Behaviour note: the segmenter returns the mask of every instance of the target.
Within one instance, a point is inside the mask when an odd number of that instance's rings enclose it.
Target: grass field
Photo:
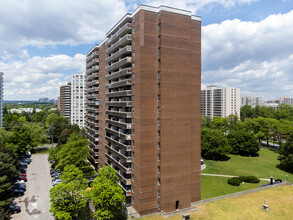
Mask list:
[[[216,201],[209,203],[196,206],[196,211],[190,212],[192,220],[199,219],[210,220],[217,219],[217,220],[242,219],[258,220],[267,219],[276,219],[289,220],[293,219],[293,186],[285,185],[257,192],[239,196]],[[167,219],[159,215],[149,216],[150,217],[140,218],[143,220],[162,220]],[[182,214],[181,214],[167,218],[169,220],[178,220],[182,219]],[[265,200],[270,210],[266,213],[262,208],[262,204],[263,206]]]
[[[246,183],[242,184],[239,186],[233,186],[228,184],[227,181],[230,178],[223,177],[205,176],[201,176],[201,192],[202,200],[206,199],[220,196],[238,192],[252,189],[256,188],[260,185],[268,183],[267,181],[262,181],[258,184]]]
[[[227,161],[212,161],[210,167],[210,161],[205,161],[206,165],[207,165],[206,169],[201,172],[204,173],[216,174],[233,175],[237,176],[241,175],[253,175],[259,178],[263,178],[268,179],[272,176],[279,179],[285,180],[286,173],[288,176],[288,181],[293,181],[293,175],[277,168],[276,165],[280,163],[277,159],[279,154],[276,152],[264,148],[260,148],[259,157],[244,157],[237,155],[228,155],[231,159]]]

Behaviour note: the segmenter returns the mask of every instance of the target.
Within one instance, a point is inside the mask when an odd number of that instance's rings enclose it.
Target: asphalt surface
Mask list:
[[[49,191],[52,186],[51,183],[49,164],[47,160],[48,156],[47,154],[38,154],[31,157],[32,161],[30,165],[28,165],[27,174],[26,191],[24,196],[15,198],[17,205],[21,207],[21,212],[17,214],[13,214],[12,217],[13,220],[54,220],[54,218],[49,211],[50,207]]]

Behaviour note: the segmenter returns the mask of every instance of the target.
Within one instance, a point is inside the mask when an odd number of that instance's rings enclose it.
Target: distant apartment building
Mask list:
[[[101,44],[95,46],[88,52],[86,60],[86,129],[91,151],[91,161],[97,169],[110,164],[117,172],[119,183],[125,193],[128,203],[139,213],[143,215],[160,211],[166,213],[191,207],[191,203],[201,199],[201,173],[200,103],[201,73],[201,19],[193,15],[188,11],[163,6],[155,7],[141,5],[132,13],[127,14],[107,33],[106,38]]]
[[[0,128],[3,124],[3,93],[4,89],[3,86],[4,88],[3,83],[3,77],[4,73],[2,72],[0,72]]]
[[[70,123],[71,115],[71,83],[67,83],[69,84],[60,87],[60,116],[63,116],[69,120]]]
[[[57,108],[60,113],[60,95],[57,99]]]
[[[75,74],[71,76],[71,124],[77,124],[80,128],[84,127],[85,121],[85,74]]]
[[[239,119],[240,117],[240,105],[241,101],[240,94],[240,89],[238,88],[217,88],[217,86],[213,85],[209,85],[206,89],[202,89],[201,92],[201,115],[208,116],[212,118],[215,116],[224,117],[226,117],[230,115],[237,115]]]
[[[249,105],[253,107],[251,108],[255,108],[257,105],[262,106],[264,105],[264,99],[263,97],[247,96],[242,96],[241,99],[241,106]]]

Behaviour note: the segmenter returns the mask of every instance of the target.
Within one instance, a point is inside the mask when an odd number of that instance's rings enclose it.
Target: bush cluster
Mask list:
[[[238,176],[240,177],[235,177],[228,179],[228,184],[235,186],[239,186],[241,182],[252,183],[259,183],[260,181],[257,177],[253,176]]]

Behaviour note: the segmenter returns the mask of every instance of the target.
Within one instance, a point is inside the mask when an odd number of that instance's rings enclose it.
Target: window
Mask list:
[[[158,108],[158,114],[160,114],[160,105]]]
[[[135,57],[135,51],[132,51],[132,56]]]
[[[130,200],[132,200],[132,204],[134,204],[134,197],[132,195],[132,199]]]
[[[158,39],[158,43],[162,42],[161,41],[161,36],[159,34]]]
[[[158,130],[158,137],[160,137],[160,130]]]
[[[157,119],[157,124],[160,125],[160,118]]]
[[[160,54],[160,48],[158,48],[158,54]]]
[[[158,90],[160,90],[160,83],[158,83]]]
[[[157,98],[158,101],[160,101],[160,95],[158,95]]]
[[[135,119],[133,117],[132,120],[132,124],[134,124]]]
[[[132,145],[134,148],[135,143],[133,139],[132,141]]]
[[[134,163],[132,163],[132,170],[134,170]]]
[[[160,202],[158,202],[157,207],[160,211]]]
[[[134,152],[132,152],[132,158],[134,158]]]
[[[158,14],[158,18],[162,17],[161,16],[161,11],[159,11]]]
[[[135,21],[135,16],[133,16],[132,19],[132,23],[136,22]]]
[[[132,73],[132,77],[134,80],[135,76],[134,73]]]
[[[160,199],[161,193],[160,195],[160,190],[157,191],[157,195]]]
[[[136,107],[132,106],[132,112],[135,112],[135,108]]]
[[[134,90],[135,89],[135,85],[133,83],[132,85],[132,89]]]
[[[160,174],[160,166],[158,166],[158,174]]]
[[[133,94],[132,99],[133,102],[135,98]]]
[[[161,23],[159,23],[158,25],[158,29],[160,32],[161,28]]]
[[[135,39],[133,37],[132,42],[133,47],[135,44]]]
[[[158,154],[157,157],[158,162],[160,162],[161,158],[160,159],[160,154]]]
[[[161,72],[159,70],[158,72],[158,78],[162,77],[161,76]]]
[[[161,65],[161,62],[159,58],[158,63],[158,67],[162,66]]]
[[[160,150],[160,142],[158,142],[157,145],[158,150]]]
[[[136,33],[135,32],[135,28],[133,26],[132,30],[132,34]]]
[[[132,67],[135,68],[135,62],[132,62]]]
[[[132,133],[133,137],[135,133],[134,130],[135,129],[132,129]]]
[[[158,178],[158,185],[162,184],[160,182],[160,178]]]
[[[132,174],[132,181],[134,181],[134,174]]]
[[[132,186],[132,193],[134,193],[134,186],[132,184],[131,188]]]

